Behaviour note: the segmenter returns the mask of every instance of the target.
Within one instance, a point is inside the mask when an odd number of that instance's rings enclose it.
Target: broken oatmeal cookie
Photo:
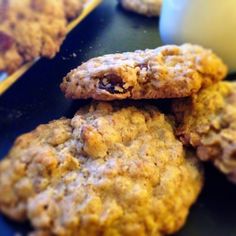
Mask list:
[[[224,78],[227,72],[227,68],[220,59],[211,51],[195,45],[185,44],[181,46],[168,45],[160,47],[153,50],[147,49],[147,50],[106,55],[91,59],[70,72],[64,79],[61,85],[62,90],[68,98],[79,99],[93,98],[98,100],[131,99],[144,99],[186,97],[198,92],[200,88],[208,86]]]

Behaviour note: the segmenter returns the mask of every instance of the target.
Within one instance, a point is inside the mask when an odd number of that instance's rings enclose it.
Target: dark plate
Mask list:
[[[154,48],[161,45],[157,27],[157,20],[147,18],[123,11],[117,4],[116,0],[105,0],[102,4],[71,33],[65,42],[60,53],[52,60],[42,59],[35,65],[15,84],[0,98],[0,158],[3,158],[11,146],[16,136],[31,130],[41,123],[45,123],[51,120],[64,116],[71,117],[75,112],[84,102],[79,101],[75,102],[66,100],[60,91],[59,86],[63,76],[70,70],[89,58],[107,53],[130,51],[137,49]],[[206,183],[203,192],[198,201],[192,209],[185,227],[176,235],[183,236],[236,236],[236,186],[233,185],[226,181],[225,177],[209,166],[206,166]],[[17,231],[24,235],[30,228],[29,224],[17,224],[0,215],[0,236],[13,236]]]

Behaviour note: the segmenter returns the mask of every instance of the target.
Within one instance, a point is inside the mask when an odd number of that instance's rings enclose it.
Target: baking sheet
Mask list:
[[[0,95],[1,95],[12,85],[28,70],[32,67],[32,65],[38,61],[39,59],[40,58],[36,59],[32,62],[27,63],[24,65],[11,75],[9,76],[5,73],[0,73]],[[82,12],[76,19],[69,23],[67,29],[68,33],[76,27],[85,17],[89,15],[89,13],[95,9],[101,2],[103,0],[91,0],[86,3],[84,8]]]

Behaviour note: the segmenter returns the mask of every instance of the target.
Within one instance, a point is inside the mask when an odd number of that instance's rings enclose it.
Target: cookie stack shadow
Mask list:
[[[236,134],[236,82],[220,82],[227,75],[227,67],[213,52],[196,45],[185,44],[181,46],[164,46],[157,49],[107,55],[91,59],[70,72],[63,80],[61,88],[67,98],[76,99],[95,99],[90,104],[81,108],[71,120],[63,118],[38,127],[33,131],[18,138],[7,156],[0,164],[0,189],[5,191],[0,196],[0,208],[3,213],[16,220],[30,220],[35,229],[35,235],[107,235],[163,235],[175,233],[184,225],[191,205],[195,202],[202,188],[204,176],[201,161],[210,161],[231,180],[235,181]]]

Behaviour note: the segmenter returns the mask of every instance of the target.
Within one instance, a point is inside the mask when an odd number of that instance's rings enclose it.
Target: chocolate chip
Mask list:
[[[141,64],[139,66],[140,70],[145,69],[146,69],[148,68],[148,64],[146,63]]]
[[[230,160],[234,161],[235,163],[236,157],[236,150],[232,150],[230,154]]]
[[[17,13],[17,19],[19,20],[23,20],[25,18],[25,14],[21,12]]]
[[[65,79],[66,82],[70,82],[71,80],[72,79],[68,76],[66,76]]]
[[[124,83],[121,77],[115,74],[109,74],[101,78],[99,78],[99,89],[103,89],[108,91],[110,93],[115,94],[119,93],[118,94],[126,93],[128,90],[123,87]]]
[[[0,31],[0,52],[4,52],[8,50],[12,46],[14,41],[12,37],[3,32]]]

